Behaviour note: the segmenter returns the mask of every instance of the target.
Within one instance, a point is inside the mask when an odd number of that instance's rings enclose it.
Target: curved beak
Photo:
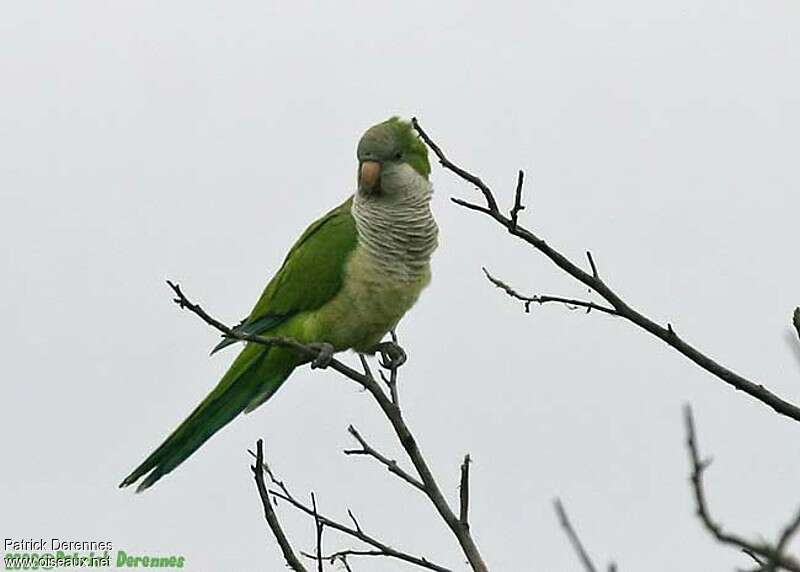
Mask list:
[[[379,183],[381,171],[381,164],[376,161],[371,161],[367,160],[360,163],[358,182],[359,191],[368,192],[375,190]]]

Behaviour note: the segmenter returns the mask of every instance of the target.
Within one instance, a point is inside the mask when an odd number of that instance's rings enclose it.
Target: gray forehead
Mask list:
[[[383,125],[378,125],[367,130],[360,140],[358,145],[357,152],[359,158],[367,153],[379,156],[389,155],[396,144],[396,142],[393,130]]]

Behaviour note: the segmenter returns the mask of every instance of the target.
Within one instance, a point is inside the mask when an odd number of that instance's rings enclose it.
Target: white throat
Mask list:
[[[417,280],[429,272],[429,261],[438,244],[438,229],[430,209],[432,187],[428,180],[406,164],[385,166],[381,178],[381,192],[375,196],[356,192],[351,210],[356,223],[359,240],[376,265],[395,279],[404,280]]]

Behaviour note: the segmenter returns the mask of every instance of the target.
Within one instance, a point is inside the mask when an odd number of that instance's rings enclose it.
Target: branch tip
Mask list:
[[[422,139],[437,156],[444,168],[463,180],[478,187],[485,199],[486,207],[453,198],[453,202],[468,209],[485,214],[514,235],[541,253],[560,269],[578,281],[594,290],[610,306],[603,311],[620,316],[668,344],[698,366],[714,375],[720,380],[766,405],[778,414],[800,422],[800,406],[785,400],[762,385],[744,377],[712,359],[698,349],[680,339],[671,328],[665,328],[629,305],[599,278],[596,265],[589,274],[559,251],[549,245],[543,238],[504,215],[498,210],[493,191],[476,176],[449,161],[440,148],[431,140],[418,123],[414,121],[414,126]],[[795,312],[797,333],[800,338],[800,308]]]
[[[800,339],[800,307],[796,307],[793,313],[793,317],[792,322],[799,339]]]
[[[560,524],[586,572],[597,572],[597,569],[588,554],[570,521],[562,502],[559,498],[555,498],[553,502],[555,511],[559,520]]]
[[[587,250],[586,255],[588,259],[592,273],[593,278],[598,281],[600,280],[599,273],[591,252]]]
[[[766,560],[766,569],[772,570],[783,569],[795,572],[800,572],[800,562],[789,556],[783,555],[783,551],[788,540],[797,530],[800,526],[800,511],[784,530],[778,542],[773,546],[764,542],[753,542],[735,534],[724,531],[722,525],[715,521],[710,514],[705,492],[703,477],[706,470],[711,462],[711,458],[701,459],[697,442],[695,422],[691,406],[687,404],[684,408],[684,421],[686,436],[686,445],[689,456],[691,468],[690,480],[695,503],[695,512],[704,527],[718,542],[739,548],[756,560],[760,557]]]
[[[509,232],[513,233],[516,229],[518,221],[518,217],[520,212],[526,208],[522,203],[522,194],[524,179],[524,172],[520,169],[518,172],[515,194],[514,204],[510,212],[510,224],[508,228]]]
[[[460,481],[459,494],[460,504],[459,521],[464,528],[469,528],[468,512],[469,510],[469,470],[471,462],[471,458],[469,454],[466,454],[460,468]]]

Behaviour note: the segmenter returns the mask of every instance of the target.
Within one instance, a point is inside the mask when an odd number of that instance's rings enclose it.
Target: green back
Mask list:
[[[251,323],[269,317],[279,318],[281,322],[294,314],[319,308],[336,295],[341,288],[344,278],[344,270],[347,260],[357,244],[357,232],[351,211],[352,197],[310,225],[288,253],[280,269],[266,287],[245,323]]]

